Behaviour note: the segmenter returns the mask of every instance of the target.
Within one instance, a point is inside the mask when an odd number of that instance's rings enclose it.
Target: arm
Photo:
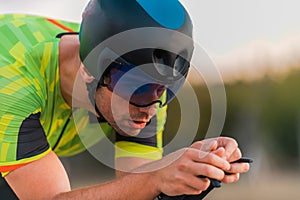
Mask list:
[[[116,158],[115,161],[115,173],[117,178],[119,178],[125,175],[129,175],[127,174],[134,169],[135,169],[142,166],[143,165],[147,164],[153,161],[153,160],[139,158],[131,157],[123,157],[119,158]]]
[[[15,170],[8,175],[6,179],[20,199],[75,199],[93,200],[98,199],[129,199],[133,200],[148,199],[153,199],[162,192],[169,195],[192,194],[197,194],[206,189],[209,184],[209,180],[205,178],[200,180],[196,175],[202,175],[220,180],[225,176],[223,170],[229,168],[229,164],[223,159],[211,153],[205,152],[205,156],[202,151],[192,148],[186,148],[173,153],[158,161],[152,162],[141,167],[135,170],[136,173],[132,173],[110,182],[80,189],[70,191],[70,187],[68,179],[64,169],[59,160],[53,152],[50,153],[43,158],[33,162],[27,165]]]
[[[207,152],[211,152],[221,158],[228,160],[230,162],[230,169],[227,169],[224,177],[221,181],[227,183],[231,183],[239,181],[239,174],[247,172],[249,169],[249,163],[233,163],[241,158],[241,152],[236,141],[234,139],[226,137],[219,137],[217,138],[207,139],[199,142],[195,142],[190,148],[194,148],[200,150],[204,152],[203,157],[207,156]],[[132,158],[126,157],[128,158],[117,158],[115,163],[118,169],[122,169],[122,171],[116,171],[117,177],[122,176],[129,173],[127,172],[142,165],[151,162],[151,160],[142,159],[138,158]]]
[[[24,200],[45,199],[82,199],[86,200],[93,199],[91,200],[100,199],[126,199],[124,194],[128,194],[128,200],[130,195],[138,197],[135,199],[145,199],[145,197],[154,197],[159,193],[155,190],[154,183],[149,182],[150,173],[146,174],[131,175],[109,183],[81,189],[72,191],[70,190],[70,186],[68,178],[64,168],[54,152],[50,152],[46,156],[23,167],[17,169],[8,174],[5,178],[20,199]],[[139,194],[136,194],[135,188],[139,185],[143,186],[150,189],[146,190],[141,189]],[[146,184],[152,185],[152,187],[147,187]]]
[[[18,197],[23,200],[41,199],[49,199],[55,194],[68,191],[70,190],[70,186],[68,178],[63,166],[60,161],[57,157],[52,151],[44,157],[38,160],[17,169],[9,173],[5,178]]]

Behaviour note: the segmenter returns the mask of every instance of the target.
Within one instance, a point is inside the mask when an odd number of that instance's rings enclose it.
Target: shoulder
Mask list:
[[[60,20],[52,19],[46,17],[30,15],[20,14],[5,14],[0,16],[0,35],[2,35],[1,39],[3,38],[5,42],[3,43],[5,48],[9,43],[13,43],[21,42],[24,47],[28,48],[33,47],[42,42],[55,39],[57,35],[63,32],[75,32],[79,30],[79,24]]]
[[[71,35],[65,35],[61,37],[59,44],[60,59],[60,63],[66,63],[73,62],[78,63],[80,59],[79,56],[79,50],[80,46],[79,39],[77,34],[73,34]]]

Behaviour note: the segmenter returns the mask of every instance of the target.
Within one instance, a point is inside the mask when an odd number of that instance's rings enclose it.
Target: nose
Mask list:
[[[163,94],[166,88],[164,86],[157,84],[149,84],[142,86],[139,90],[138,88],[138,92],[134,93],[131,98],[130,101],[136,104],[137,105],[142,105],[140,106],[146,105],[157,102]],[[147,107],[149,106],[145,106]]]
[[[149,92],[149,94],[145,96],[149,96],[149,99],[152,99],[152,101],[158,100],[162,95],[165,90],[165,86],[160,85],[156,84],[153,84],[150,89]]]
[[[140,107],[138,108],[140,112],[146,113],[150,118],[154,116],[155,115],[157,110],[156,108],[156,104],[152,104],[152,105],[145,107]]]

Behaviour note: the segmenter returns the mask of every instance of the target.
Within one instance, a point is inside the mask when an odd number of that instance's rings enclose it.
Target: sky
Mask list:
[[[288,48],[295,48],[290,46],[295,44],[294,40],[300,47],[300,11],[299,13],[300,4],[300,0],[205,0],[180,0],[189,12],[194,24],[194,35],[195,41],[203,47],[208,53],[213,58],[221,65],[227,65],[223,63],[231,63],[233,65],[231,60],[244,54],[257,52],[257,49],[271,49],[276,55],[280,54]],[[36,14],[79,22],[81,18],[81,13],[89,0],[0,0],[0,13],[27,13]],[[250,57],[246,54],[244,60]]]

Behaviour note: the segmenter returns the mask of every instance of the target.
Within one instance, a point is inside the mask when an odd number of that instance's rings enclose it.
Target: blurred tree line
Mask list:
[[[267,75],[261,79],[253,81],[240,81],[232,83],[225,83],[225,87],[227,98],[227,108],[226,119],[222,135],[230,136],[236,138],[240,144],[242,150],[244,150],[253,157],[260,153],[256,148],[260,147],[274,163],[291,167],[299,167],[300,129],[300,94],[299,90],[300,82],[300,70],[291,70],[288,74],[282,75]],[[199,125],[198,132],[195,138],[197,140],[204,138],[210,121],[211,113],[211,107],[209,93],[204,83],[199,85],[193,85],[195,91],[198,97],[200,107],[201,119]],[[169,105],[168,114],[168,120],[166,126],[166,133],[164,136],[165,144],[172,140],[180,122],[179,104],[176,99]],[[191,118],[191,123],[195,123]]]

